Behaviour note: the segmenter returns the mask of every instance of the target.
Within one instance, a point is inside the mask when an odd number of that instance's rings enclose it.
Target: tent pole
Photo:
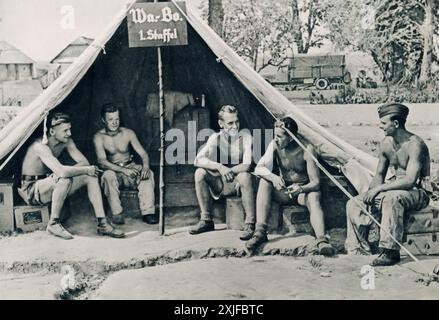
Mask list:
[[[158,62],[159,92],[159,99],[160,121],[160,163],[159,186],[160,191],[159,196],[159,234],[163,235],[165,231],[164,216],[164,190],[165,186],[164,179],[164,126],[164,101],[163,78],[163,69],[162,62],[161,49],[159,46],[157,49]]]

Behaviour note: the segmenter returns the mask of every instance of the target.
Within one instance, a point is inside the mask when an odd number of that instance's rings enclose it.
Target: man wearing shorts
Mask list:
[[[319,254],[330,256],[335,255],[335,250],[329,243],[325,235],[324,214],[320,202],[321,197],[320,188],[320,171],[310,155],[318,156],[313,145],[308,145],[306,153],[290,136],[285,128],[295,135],[298,130],[297,124],[292,118],[286,117],[275,123],[275,138],[269,145],[265,153],[256,166],[255,173],[261,177],[257,194],[256,204],[257,226],[253,236],[246,244],[246,248],[252,253],[261,245],[268,241],[267,234],[267,226],[272,200],[282,204],[298,204],[307,207],[310,213],[310,221],[316,237],[316,241],[313,246]]]
[[[248,131],[244,130],[240,131],[240,125],[237,108],[233,106],[227,105],[222,107],[218,114],[218,123],[221,129],[221,131],[210,136],[207,142],[201,149],[197,155],[194,164],[198,168],[195,172],[195,181],[196,193],[201,212],[201,218],[198,224],[193,227],[189,230],[190,235],[214,230],[214,223],[212,219],[212,200],[224,196],[242,194],[242,203],[246,216],[244,228],[244,232],[240,238],[247,241],[253,233],[255,226],[255,201],[252,175],[249,172],[252,166],[252,136]]]
[[[57,112],[50,116],[47,123],[48,137],[37,138],[27,149],[22,166],[21,186],[19,192],[26,202],[31,205],[45,205],[51,203],[51,216],[46,230],[50,234],[66,239],[74,238],[60,223],[60,214],[66,198],[82,187],[86,186],[88,191],[88,197],[93,207],[97,220],[97,234],[118,238],[125,237],[124,233],[116,229],[106,221],[98,178],[98,170],[96,166],[91,166],[85,157],[77,148],[71,136],[71,124],[70,117],[66,114]],[[63,165],[58,159],[63,151],[67,151],[71,158],[77,163],[73,166]]]

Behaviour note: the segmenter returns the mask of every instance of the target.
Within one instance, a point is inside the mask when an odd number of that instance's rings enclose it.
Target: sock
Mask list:
[[[266,234],[267,232],[267,224],[263,223],[257,223],[256,227],[256,231],[254,232],[259,232],[263,234]]]
[[[204,213],[201,213],[201,217],[200,220],[208,221],[212,221],[211,214],[208,212]]]
[[[97,218],[98,222],[98,226],[105,226],[107,222],[105,217],[101,218]]]
[[[58,224],[60,223],[60,219],[58,218],[51,218],[48,223],[49,225],[53,225]]]

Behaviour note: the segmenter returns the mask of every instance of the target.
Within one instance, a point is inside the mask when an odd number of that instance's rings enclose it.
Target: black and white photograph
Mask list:
[[[0,0],[0,300],[143,300],[170,301],[168,313],[175,319],[183,316],[268,317],[268,300],[439,300],[439,0],[67,0]]]

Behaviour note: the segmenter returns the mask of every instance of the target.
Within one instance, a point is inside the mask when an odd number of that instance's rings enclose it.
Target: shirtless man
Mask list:
[[[409,210],[419,210],[427,206],[429,202],[429,198],[425,190],[421,186],[423,178],[430,175],[430,160],[428,148],[422,139],[416,135],[406,130],[405,124],[409,109],[404,105],[397,103],[392,103],[381,106],[378,110],[380,121],[380,128],[385,132],[385,137],[381,144],[379,152],[379,161],[376,172],[367,192],[356,197],[357,201],[368,207],[377,218],[381,215],[381,221],[382,229],[386,230],[397,240],[401,243],[403,238],[404,226],[404,213]],[[349,254],[370,254],[371,250],[368,241],[369,229],[373,222],[360,208],[354,200],[350,200],[347,204],[347,233],[346,248]],[[381,231],[379,246],[383,252],[372,262],[372,266],[385,266],[392,265],[400,261],[399,247],[385,232]],[[384,182],[389,168],[393,171],[393,176],[390,181]]]
[[[95,149],[99,166],[105,170],[102,176],[102,186],[109,203],[113,216],[112,221],[116,224],[124,224],[123,210],[120,199],[120,188],[123,187],[130,189],[138,189],[139,193],[139,204],[143,221],[149,224],[154,224],[158,223],[158,218],[155,213],[154,179],[153,174],[149,167],[149,157],[147,153],[140,143],[134,131],[128,128],[120,127],[120,112],[118,107],[112,104],[103,104],[101,111],[101,117],[104,127],[94,135],[94,141]],[[132,155],[129,148],[132,147],[142,160],[142,165],[137,164],[132,161]]]
[[[210,136],[207,142],[197,155],[194,164],[198,168],[195,172],[195,184],[197,197],[201,211],[201,217],[200,222],[189,230],[189,234],[197,234],[208,231],[214,230],[214,223],[212,220],[212,198],[216,200],[223,196],[241,193],[243,206],[246,216],[243,232],[240,238],[247,241],[252,235],[254,231],[255,217],[255,204],[253,182],[252,176],[249,172],[252,166],[252,136],[245,130],[239,131],[240,125],[238,114],[238,110],[233,106],[226,105],[222,107],[218,114],[218,124],[222,130]]]
[[[251,254],[262,244],[268,241],[267,236],[267,222],[270,214],[271,202],[275,201],[282,204],[298,204],[307,207],[310,213],[310,219],[316,238],[314,245],[319,254],[330,256],[335,255],[335,250],[329,243],[325,235],[324,214],[320,202],[321,195],[320,190],[320,173],[318,168],[310,155],[301,148],[288,134],[284,128],[288,129],[292,134],[296,134],[298,130],[297,123],[289,117],[285,117],[275,123],[275,138],[269,145],[265,153],[256,166],[255,173],[261,177],[258,190],[256,203],[257,225],[254,235],[245,245]],[[308,145],[306,150],[316,157],[316,152],[314,146]],[[279,174],[273,173],[279,170]]]
[[[30,145],[23,160],[20,194],[29,205],[44,205],[51,202],[51,214],[47,229],[47,233],[66,239],[74,238],[60,223],[59,217],[66,198],[85,185],[88,191],[88,197],[93,207],[98,223],[97,230],[98,234],[119,238],[124,237],[124,233],[116,229],[106,221],[98,178],[98,170],[96,166],[91,166],[85,157],[77,148],[71,136],[71,121],[67,114],[56,112],[48,119],[47,128],[49,135],[46,142],[44,138],[39,138]],[[58,158],[63,151],[67,151],[71,158],[77,163],[73,166],[67,166],[60,163]]]

